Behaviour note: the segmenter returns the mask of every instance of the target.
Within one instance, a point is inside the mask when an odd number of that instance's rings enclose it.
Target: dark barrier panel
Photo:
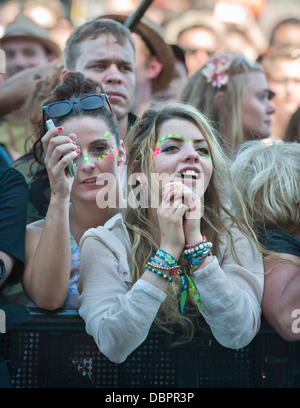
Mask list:
[[[47,387],[80,388],[208,388],[268,388],[272,387],[295,388],[300,387],[300,344],[286,342],[264,322],[260,331],[250,345],[239,350],[227,349],[218,344],[208,329],[197,328],[193,342],[177,347],[172,347],[173,337],[165,332],[153,327],[146,341],[121,364],[112,363],[100,353],[94,342],[93,338],[85,333],[84,323],[75,310],[66,310],[54,312],[31,310],[33,320],[18,327],[0,337],[0,353],[7,365],[15,388],[43,388]]]

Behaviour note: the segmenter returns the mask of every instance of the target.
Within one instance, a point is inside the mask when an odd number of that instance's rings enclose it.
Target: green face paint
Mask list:
[[[79,154],[79,156],[74,159],[74,167],[78,167],[82,163],[89,163],[96,160],[98,161],[102,159],[108,158],[112,159],[117,160],[118,154],[118,149],[115,141],[112,138],[112,146],[109,148],[110,144],[108,141],[112,134],[108,131],[103,135],[103,139],[99,141],[99,145],[95,145],[95,146],[92,150],[88,152],[88,154],[83,155]]]
[[[169,138],[177,138],[182,140],[186,140],[188,143],[192,144],[192,143],[187,137],[179,135],[180,134],[168,134],[160,139],[156,144],[156,146],[153,153],[154,157],[157,157],[160,152],[160,144],[165,140]],[[199,157],[207,160],[212,161],[210,157],[203,156],[199,155]]]
[[[161,143],[163,141],[168,138],[176,138],[180,139],[185,140],[189,143],[191,143],[191,142],[187,137],[178,135],[179,134],[169,134],[163,137],[157,142],[156,146],[158,147]]]

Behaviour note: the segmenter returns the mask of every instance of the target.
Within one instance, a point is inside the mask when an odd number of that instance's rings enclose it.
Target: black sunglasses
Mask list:
[[[102,93],[98,93],[96,94],[92,94],[86,95],[76,99],[68,101],[60,101],[54,102],[42,107],[43,112],[44,122],[45,122],[44,114],[46,113],[49,118],[57,118],[65,116],[69,114],[73,110],[73,106],[75,103],[81,108],[86,111],[95,110],[101,108],[105,106],[113,113],[111,105],[106,94]]]

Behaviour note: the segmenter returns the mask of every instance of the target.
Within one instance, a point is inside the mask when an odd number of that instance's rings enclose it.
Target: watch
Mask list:
[[[5,278],[6,272],[5,264],[3,260],[1,258],[0,261],[0,280]]]

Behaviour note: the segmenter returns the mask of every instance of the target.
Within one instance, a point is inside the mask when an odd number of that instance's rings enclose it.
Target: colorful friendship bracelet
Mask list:
[[[181,285],[180,293],[179,298],[179,302],[178,307],[179,313],[183,315],[185,310],[186,305],[189,291],[188,284],[188,275],[183,272],[179,274]]]
[[[177,266],[177,260],[169,254],[161,249],[159,248],[155,255],[157,257],[165,261],[170,265],[173,266]]]
[[[180,269],[176,259],[166,252],[159,248],[154,257],[151,257],[151,262],[148,262],[145,266],[147,269],[170,282],[172,282],[172,278],[156,269],[166,270],[170,271],[171,275],[179,275],[181,285],[179,299],[178,309],[180,314],[184,314],[189,293],[190,293],[194,301],[201,309],[206,316],[207,314],[199,293],[194,283],[190,277]],[[188,260],[191,267],[194,266],[199,266],[207,256],[213,255],[211,253],[212,243],[208,242],[205,236],[203,236],[202,241],[186,246],[184,253],[184,258]],[[166,262],[167,264],[155,259],[156,256]]]
[[[190,277],[188,276],[187,275],[188,285],[188,289],[191,294],[192,297],[195,302],[196,303],[198,304],[205,315],[207,315],[207,312],[204,306],[203,302],[197,289],[194,283]]]
[[[185,273],[180,273],[180,277],[181,285],[179,300],[178,309],[180,314],[184,314],[185,309],[187,301],[188,295],[190,293],[194,301],[201,309],[206,316],[207,312],[204,306],[203,302],[197,289],[194,283],[190,277]]]

